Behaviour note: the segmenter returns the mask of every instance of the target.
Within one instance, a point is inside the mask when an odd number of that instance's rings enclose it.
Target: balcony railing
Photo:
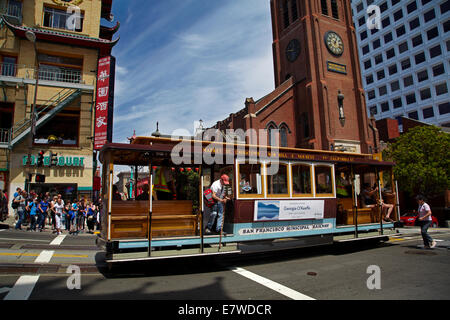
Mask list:
[[[78,69],[62,68],[58,68],[43,66],[41,64],[39,72],[39,80],[44,80],[61,82],[70,83],[83,84],[82,77],[82,71]],[[35,79],[36,69],[23,65],[19,65],[7,63],[0,63],[0,68],[1,76],[13,77],[29,79]]]

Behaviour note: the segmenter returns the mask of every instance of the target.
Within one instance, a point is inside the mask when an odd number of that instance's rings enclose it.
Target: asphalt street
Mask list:
[[[383,243],[369,242],[349,243],[244,256],[220,257],[208,257],[147,262],[119,265],[110,271],[106,267],[103,253],[95,247],[95,235],[86,234],[57,236],[49,232],[35,233],[6,230],[0,231],[0,300],[61,300],[93,299],[120,300],[281,300],[444,300],[450,299],[450,276],[448,272],[450,265],[450,229],[432,229],[431,234],[438,242],[438,246],[433,250],[421,248],[422,240],[417,229],[399,229],[403,233]],[[81,273],[77,279],[76,267]]]

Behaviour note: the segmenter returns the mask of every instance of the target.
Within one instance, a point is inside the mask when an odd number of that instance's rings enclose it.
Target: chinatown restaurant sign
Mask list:
[[[103,146],[105,144],[112,141],[113,108],[114,90],[115,66],[115,57],[109,56],[99,60],[98,67],[97,86],[95,116],[94,150],[100,150]]]

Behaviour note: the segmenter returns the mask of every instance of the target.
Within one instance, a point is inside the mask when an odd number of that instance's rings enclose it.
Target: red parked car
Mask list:
[[[400,218],[401,224],[402,222],[403,226],[414,226],[418,213],[415,211],[411,211],[413,212],[408,212],[403,214]],[[438,222],[437,218],[432,215],[432,223],[431,227],[435,228],[438,227]]]

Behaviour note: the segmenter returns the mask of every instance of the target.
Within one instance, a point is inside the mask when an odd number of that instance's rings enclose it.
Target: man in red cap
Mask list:
[[[229,178],[226,174],[222,174],[220,179],[214,182],[211,186],[212,196],[216,203],[211,207],[211,212],[207,226],[205,230],[205,234],[211,234],[215,219],[217,216],[216,233],[220,233],[223,217],[224,207],[227,201],[227,200],[231,200],[225,195],[225,190],[224,185],[230,185]]]

